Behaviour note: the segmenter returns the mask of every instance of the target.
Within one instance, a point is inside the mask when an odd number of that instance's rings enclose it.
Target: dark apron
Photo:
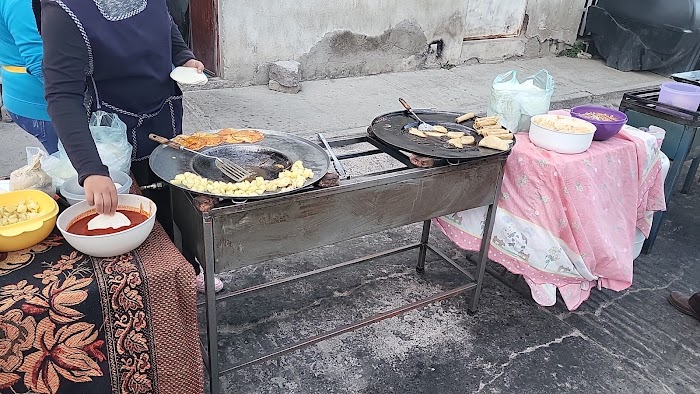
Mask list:
[[[182,132],[182,92],[169,75],[172,69],[172,53],[171,20],[165,0],[122,0],[122,4],[138,5],[133,11],[121,14],[106,7],[98,0],[50,0],[60,5],[73,20],[83,36],[88,53],[89,63],[86,78],[87,83],[85,104],[89,114],[98,110],[116,114],[127,126],[127,136],[133,147],[132,156],[132,173],[139,185],[144,186],[160,180],[150,170],[147,159],[158,144],[147,137],[151,132],[171,139]],[[158,207],[158,219],[171,237],[173,236],[169,189],[144,191],[144,195],[153,200]]]
[[[182,132],[182,92],[169,75],[172,69],[172,53],[171,20],[165,0],[127,0],[126,3],[144,4],[144,8],[125,15],[102,10],[91,0],[54,0],[70,15],[83,35],[89,55],[89,66],[87,72],[86,106],[89,113],[99,110],[117,114],[126,125],[129,140],[133,146],[132,161],[145,160],[158,145],[147,137],[151,132],[171,139]]]

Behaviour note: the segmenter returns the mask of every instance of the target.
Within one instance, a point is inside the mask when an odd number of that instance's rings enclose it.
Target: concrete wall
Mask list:
[[[494,61],[525,54],[528,50],[535,55],[543,54],[551,41],[574,42],[585,0],[517,0],[527,2],[524,33],[513,39],[471,41],[468,45],[463,40],[470,31],[476,31],[473,20],[487,17],[495,8],[492,3],[505,0],[306,0],[301,2],[288,0],[261,0],[246,2],[231,0],[220,0],[220,42],[222,62],[222,77],[239,85],[267,83],[267,64],[279,60],[296,60],[301,62],[303,79],[307,80],[356,76],[459,64],[469,61]],[[502,20],[508,21],[510,30],[514,17],[510,15]],[[486,32],[494,31],[492,26]]]

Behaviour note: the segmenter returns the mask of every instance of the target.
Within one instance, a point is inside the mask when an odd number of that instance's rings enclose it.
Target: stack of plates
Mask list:
[[[203,73],[199,73],[196,68],[188,67],[176,67],[171,73],[170,75],[172,79],[181,84],[192,85],[202,85],[207,84],[208,80],[207,76]]]

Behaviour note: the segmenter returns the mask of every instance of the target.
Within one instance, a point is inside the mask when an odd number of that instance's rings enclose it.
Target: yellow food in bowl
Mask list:
[[[591,124],[585,121],[568,116],[554,115],[543,115],[532,118],[532,122],[545,129],[558,132],[572,134],[590,134],[595,132],[596,128]]]
[[[50,234],[54,227],[59,209],[54,199],[45,193],[37,190],[21,190],[0,194],[0,223],[8,223],[0,226],[0,252],[8,252],[26,249],[42,241]]]

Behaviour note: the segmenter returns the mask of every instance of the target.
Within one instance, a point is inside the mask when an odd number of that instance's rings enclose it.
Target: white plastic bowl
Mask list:
[[[58,216],[56,225],[66,241],[77,250],[84,254],[96,257],[111,257],[130,252],[140,246],[147,238],[154,227],[157,209],[154,202],[144,196],[125,194],[127,195],[119,195],[118,209],[124,209],[121,207],[128,207],[142,210],[149,217],[146,221],[132,228],[109,235],[83,236],[70,233],[66,230],[78,220],[96,212],[85,200],[68,208]]]
[[[576,154],[584,152],[590,147],[596,130],[596,126],[586,121],[568,116],[544,114],[532,117],[529,133],[529,137],[533,144],[544,149],[564,154]],[[568,123],[579,126],[587,130],[585,133],[578,133],[558,131],[542,127],[538,123],[547,119]]]
[[[60,192],[70,205],[73,205],[85,200],[84,188],[79,185],[77,177],[72,177],[63,183],[60,188]],[[127,173],[113,169],[110,173],[110,178],[116,183],[120,184],[121,186],[117,188],[117,194],[128,194],[132,184],[132,179]]]

